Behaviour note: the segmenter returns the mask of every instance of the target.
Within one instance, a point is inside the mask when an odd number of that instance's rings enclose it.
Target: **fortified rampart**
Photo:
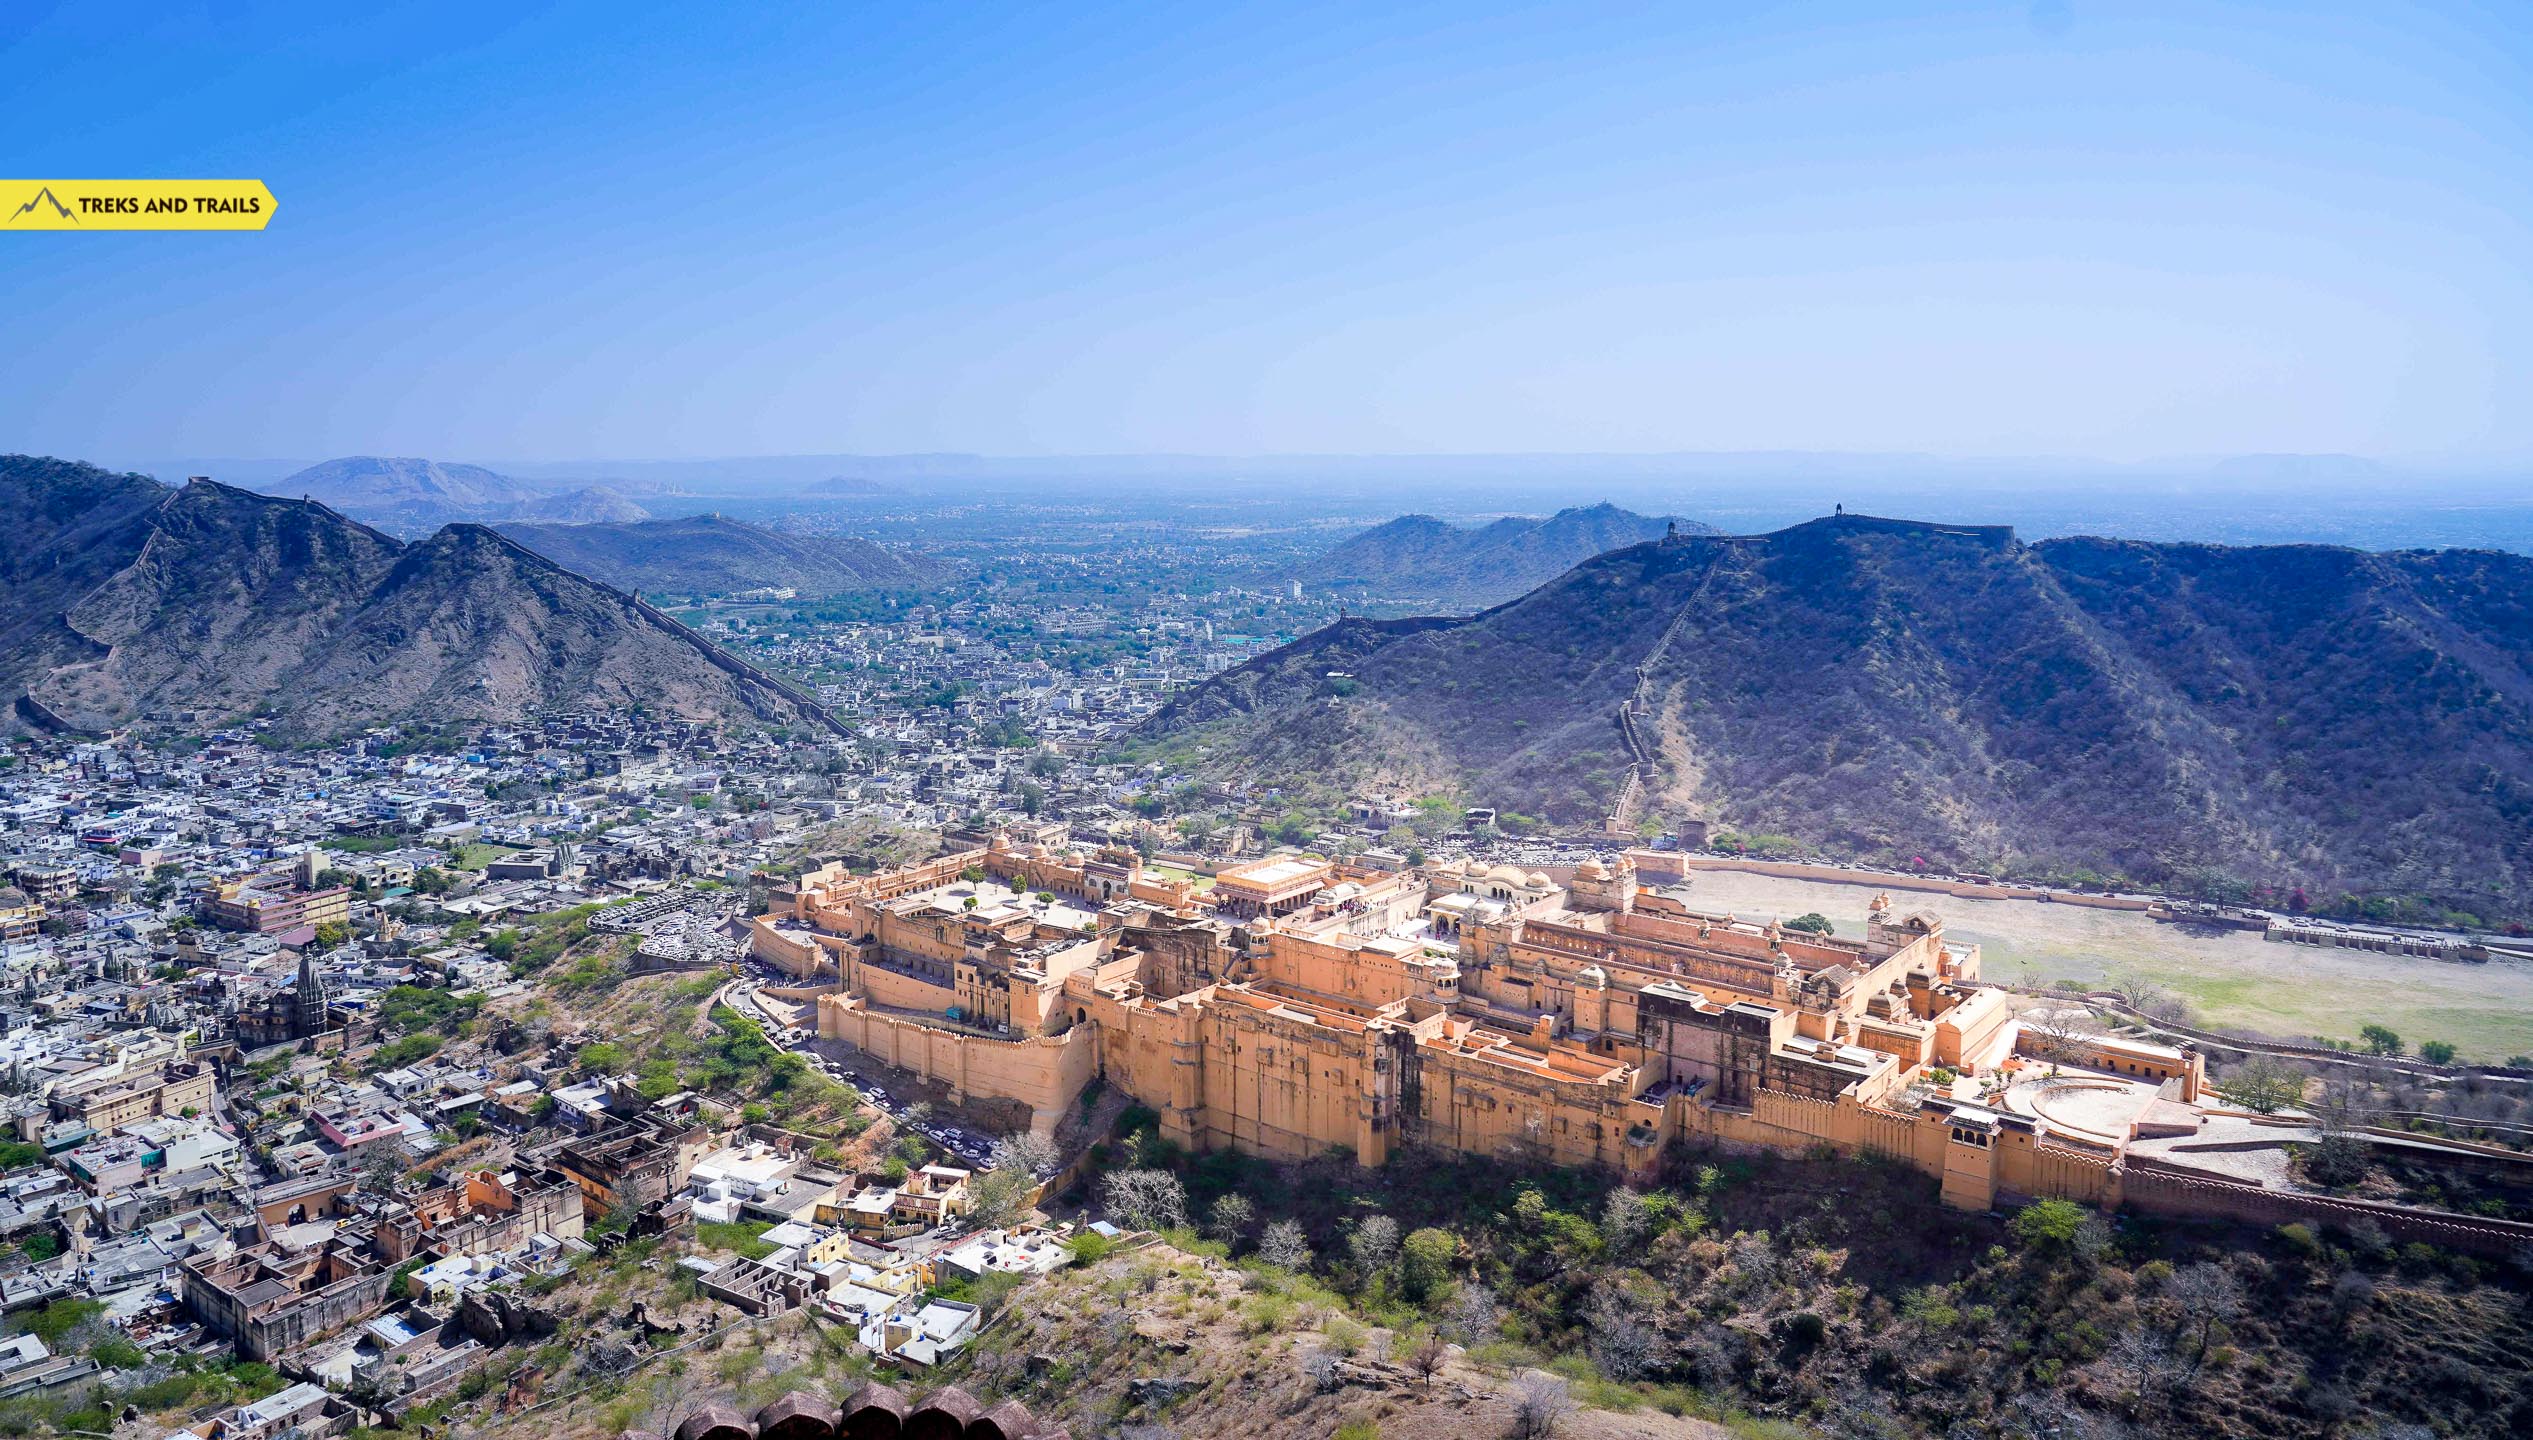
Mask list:
[[[1034,1133],[1050,1134],[1097,1070],[1097,1036],[1080,1026],[1056,1035],[1001,1039],[963,1033],[873,1009],[864,998],[828,992],[815,999],[817,1034],[863,1051],[882,1062],[947,1086],[957,1101],[1000,1098],[1029,1106]]]
[[[2091,894],[2033,886],[1863,871],[1828,864],[1666,853],[1664,859],[1688,872],[1705,871],[1734,872],[1889,890],[1901,890],[1975,899],[2015,899],[2076,905],[2092,908],[2139,912],[2151,910],[2156,902],[2136,897]]]
[[[1978,983],[1978,948],[1947,942],[1941,918],[1876,900],[1862,940],[1830,939],[1691,910],[1677,895],[1637,887],[1633,864],[1586,862],[1565,886],[1511,867],[1439,866],[1403,875],[1279,857],[1249,865],[1235,915],[1187,901],[1185,888],[1146,881],[1131,850],[1071,855],[998,841],[905,870],[857,879],[832,866],[805,877],[790,914],[757,919],[758,954],[839,982],[814,994],[817,1034],[947,1087],[957,1099],[1018,1102],[1047,1134],[1096,1078],[1159,1114],[1162,1135],[1181,1146],[1300,1160],[1340,1151],[1373,1166],[1412,1146],[1646,1175],[1671,1140],[1886,1158],[1934,1178],[1947,1204],[1984,1211],[2004,1196],[2061,1197],[2106,1208],[2273,1223],[2373,1218],[2392,1234],[2486,1251],[2533,1243],[2533,1227],[2260,1189],[2124,1155],[2142,1120],[2112,1117],[2090,1131],[1995,1097],[2033,1079],[2010,998]],[[2104,1036],[2055,1061],[2088,1067],[2069,1083],[2134,1094],[2161,1109],[2156,1125],[2194,1124],[2204,1064],[2199,1050]],[[975,884],[977,870],[1096,903],[1090,912]],[[978,1007],[997,977],[1026,1005],[1008,1017]]]
[[[2344,1227],[2369,1220],[2397,1241],[2414,1241],[2490,1256],[2514,1256],[2533,1243],[2533,1223],[2427,1212],[2413,1208],[2271,1189],[2205,1178],[2141,1156],[2126,1160],[2119,1203],[2142,1212],[2166,1216],[2267,1224],[2304,1223]]]

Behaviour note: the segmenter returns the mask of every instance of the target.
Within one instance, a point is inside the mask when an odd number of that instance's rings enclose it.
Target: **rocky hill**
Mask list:
[[[394,527],[431,526],[453,520],[498,518],[541,498],[543,491],[482,466],[412,458],[357,456],[324,461],[262,488],[275,497],[308,499],[370,523]]]
[[[1618,547],[1660,537],[1673,528],[1684,533],[1712,533],[1711,527],[1690,521],[1645,516],[1606,503],[1563,510],[1548,518],[1508,517],[1467,529],[1425,514],[1403,516],[1357,535],[1319,556],[1304,572],[1304,580],[1321,588],[1392,601],[1431,601],[1452,606],[1479,607],[1512,598],[1586,559]]]
[[[718,594],[765,586],[789,586],[809,596],[867,589],[913,587],[935,578],[930,564],[854,537],[796,535],[709,514],[679,519],[584,525],[505,524],[499,527],[508,536],[566,567],[620,588],[683,594]]]
[[[1836,855],[2033,875],[2110,876],[2222,895],[2256,885],[2420,899],[2486,917],[2533,913],[2533,558],[2476,551],[2370,553],[2323,546],[2238,548],[2074,538],[2024,546],[2004,532],[1845,517],[1754,537],[1695,537],[1630,546],[1590,560],[1513,602],[1467,619],[1340,623],[1213,679],[1147,721],[1148,748],[1192,771],[1280,784],[1292,795],[1328,799],[1349,786],[1448,792],[1586,827],[1612,812],[1632,769],[1645,780],[1647,814],[1783,835]]]
[[[423,459],[361,456],[326,461],[256,489],[276,497],[310,499],[338,512],[409,537],[455,521],[493,522],[618,523],[646,520],[652,513],[615,484],[590,484],[562,490],[561,483],[524,480],[480,466]]]
[[[384,721],[509,719],[556,706],[581,703],[640,704],[688,718],[833,725],[807,695],[748,666],[631,596],[576,575],[478,525],[452,525],[410,546],[312,502],[278,499],[205,481],[177,490],[59,460],[0,456],[0,513],[10,520],[0,576],[0,676],[18,725],[95,731],[153,717],[217,721],[267,710],[287,736],[322,736]]]
[[[546,522],[562,524],[634,523],[651,518],[651,512],[618,490],[605,486],[590,486],[519,503],[511,507],[513,518],[525,522]]]

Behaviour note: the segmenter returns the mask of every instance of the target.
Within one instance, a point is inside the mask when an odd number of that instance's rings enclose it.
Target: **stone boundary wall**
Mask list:
[[[2370,1219],[2396,1240],[2416,1241],[2488,1256],[2510,1256],[2533,1244],[2533,1223],[2426,1212],[2412,1208],[2275,1190],[2178,1173],[2161,1162],[2134,1157],[2125,1164],[2120,1191],[2123,1205],[2147,1214],[2265,1224],[2306,1223],[2345,1226]]]
[[[1922,1153],[1921,1132],[1925,1129],[1911,1116],[1877,1107],[1859,1106],[1860,1131],[1859,1144],[1863,1149],[1915,1164],[1931,1171],[1940,1166],[1940,1160]]]
[[[2380,1068],[2421,1077],[2438,1078],[2478,1075],[2509,1079],[2533,1078],[2533,1071],[2515,1067],[2477,1064],[2437,1065],[2411,1056],[2389,1057],[2284,1041],[2255,1040],[2223,1035],[2183,1023],[2151,1017],[2130,1007],[2120,996],[2107,992],[2078,992],[1985,981],[1977,983],[2036,997],[2064,1000],[2076,999],[2108,1011],[2139,1027],[2194,1042],[2207,1049],[2229,1051],[2239,1055],[2255,1053],[2360,1068]]]
[[[2345,1227],[2361,1219],[2372,1220],[2394,1237],[2500,1258],[2533,1249],[2533,1223],[2448,1214],[2401,1206],[2272,1189],[2215,1179],[2142,1156],[2115,1160],[2045,1141],[2025,1146],[2002,1144],[1995,1150],[1997,1187],[2013,1194],[2074,1200],[2103,1208],[2176,1218],[2273,1225],[2295,1222]],[[1923,1131],[1941,1130],[1846,1098],[1833,1102],[1762,1090],[1748,1113],[1713,1109],[1690,1118],[1716,1140],[1790,1151],[1825,1145],[1842,1152],[1882,1154],[1941,1180],[1945,1162],[1939,1138],[1925,1154]]]
[[[1092,1027],[1078,1026],[1059,1035],[1003,1040],[943,1030],[916,1020],[875,1013],[856,997],[826,992],[815,999],[818,1036],[858,1048],[882,1062],[946,1085],[960,1103],[973,1098],[1008,1100],[1031,1107],[1033,1134],[1050,1135],[1097,1070],[1097,1039]]]
[[[2121,1180],[2114,1163],[2106,1159],[2042,1141],[2028,1150],[2008,1149],[2000,1154],[1999,1184],[2014,1193],[2070,1199],[2108,1209],[2121,1201]]]
[[[1928,1120],[1842,1098],[1834,1102],[1764,1090],[1757,1093],[1747,1118],[1725,1111],[1707,1111],[1710,1132],[1727,1140],[1793,1149],[1823,1144],[1846,1154],[1872,1154],[1904,1163],[1940,1180],[1947,1166],[1945,1127]],[[2117,1207],[2120,1190],[2118,1172],[2110,1158],[2051,1143],[2017,1144],[2008,1136],[1994,1150],[1996,1185],[2017,1194],[2066,1198],[2106,1207]]]
[[[2151,910],[2157,902],[2133,897],[2095,895],[2007,883],[1985,883],[1872,871],[1795,861],[1776,861],[1683,854],[1679,859],[1685,873],[1703,870],[1727,871],[1889,890],[1942,894],[1958,898],[2027,900],[2142,913]]]
[[[770,923],[771,916],[750,917],[750,952],[753,957],[782,969],[796,977],[805,978],[831,965],[814,939],[780,930]]]

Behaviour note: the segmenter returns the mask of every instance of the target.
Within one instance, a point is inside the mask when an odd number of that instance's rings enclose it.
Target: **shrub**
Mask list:
[[[118,1370],[133,1370],[147,1364],[147,1353],[127,1339],[117,1335],[98,1340],[89,1347],[89,1356],[104,1368]]]
[[[2046,1253],[2063,1254],[2072,1251],[2088,1217],[2085,1207],[2064,1199],[2044,1199],[2028,1205],[2013,1218],[2012,1228],[2019,1241],[2028,1248]]]
[[[1287,1219],[1270,1224],[1262,1236],[1256,1253],[1259,1259],[1269,1265],[1288,1270],[1299,1271],[1307,1269],[1312,1262],[1313,1254],[1305,1231],[1297,1222]]]
[[[1425,1226],[1409,1234],[1402,1245],[1401,1283],[1403,1292],[1410,1301],[1421,1302],[1441,1291],[1448,1282],[1450,1264],[1459,1252],[1459,1239],[1450,1230]]]
[[[779,1247],[760,1238],[770,1226],[764,1223],[722,1223],[706,1222],[695,1225],[696,1241],[707,1248],[733,1251],[749,1259],[762,1259],[775,1253]]]
[[[1522,1377],[1515,1387],[1513,1434],[1520,1440],[1540,1440],[1552,1434],[1562,1420],[1576,1408],[1568,1386],[1564,1380],[1552,1375],[1533,1372]]]
[[[2334,1188],[2353,1185],[2365,1179],[2370,1163],[2370,1153],[2367,1143],[2352,1135],[2333,1133],[2326,1134],[2304,1153],[2305,1172],[2315,1183]]]
[[[1294,1306],[1290,1300],[1274,1295],[1256,1295],[1244,1301],[1241,1307],[1243,1329],[1250,1335],[1261,1335],[1278,1333],[1289,1328],[1293,1320]]]
[[[1806,1351],[1816,1347],[1826,1338],[1827,1328],[1824,1318],[1814,1311],[1804,1310],[1785,1316],[1780,1323],[1782,1338],[1790,1345]]]
[[[1160,1230],[1184,1228],[1189,1224],[1185,1189],[1176,1176],[1159,1169],[1132,1169],[1111,1172],[1102,1178],[1101,1201],[1118,1222],[1137,1229]]]

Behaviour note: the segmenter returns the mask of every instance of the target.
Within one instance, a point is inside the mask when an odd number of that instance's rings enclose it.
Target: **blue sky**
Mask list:
[[[1840,450],[2140,458],[2281,450],[2472,462],[2533,452],[2533,34],[2519,5],[1803,4],[1044,7],[122,3],[17,3],[0,10],[0,175],[262,177],[281,204],[265,234],[0,235],[0,296],[20,345],[0,393],[0,448],[64,453],[312,456],[363,451],[490,459],[960,450],[994,453]]]

